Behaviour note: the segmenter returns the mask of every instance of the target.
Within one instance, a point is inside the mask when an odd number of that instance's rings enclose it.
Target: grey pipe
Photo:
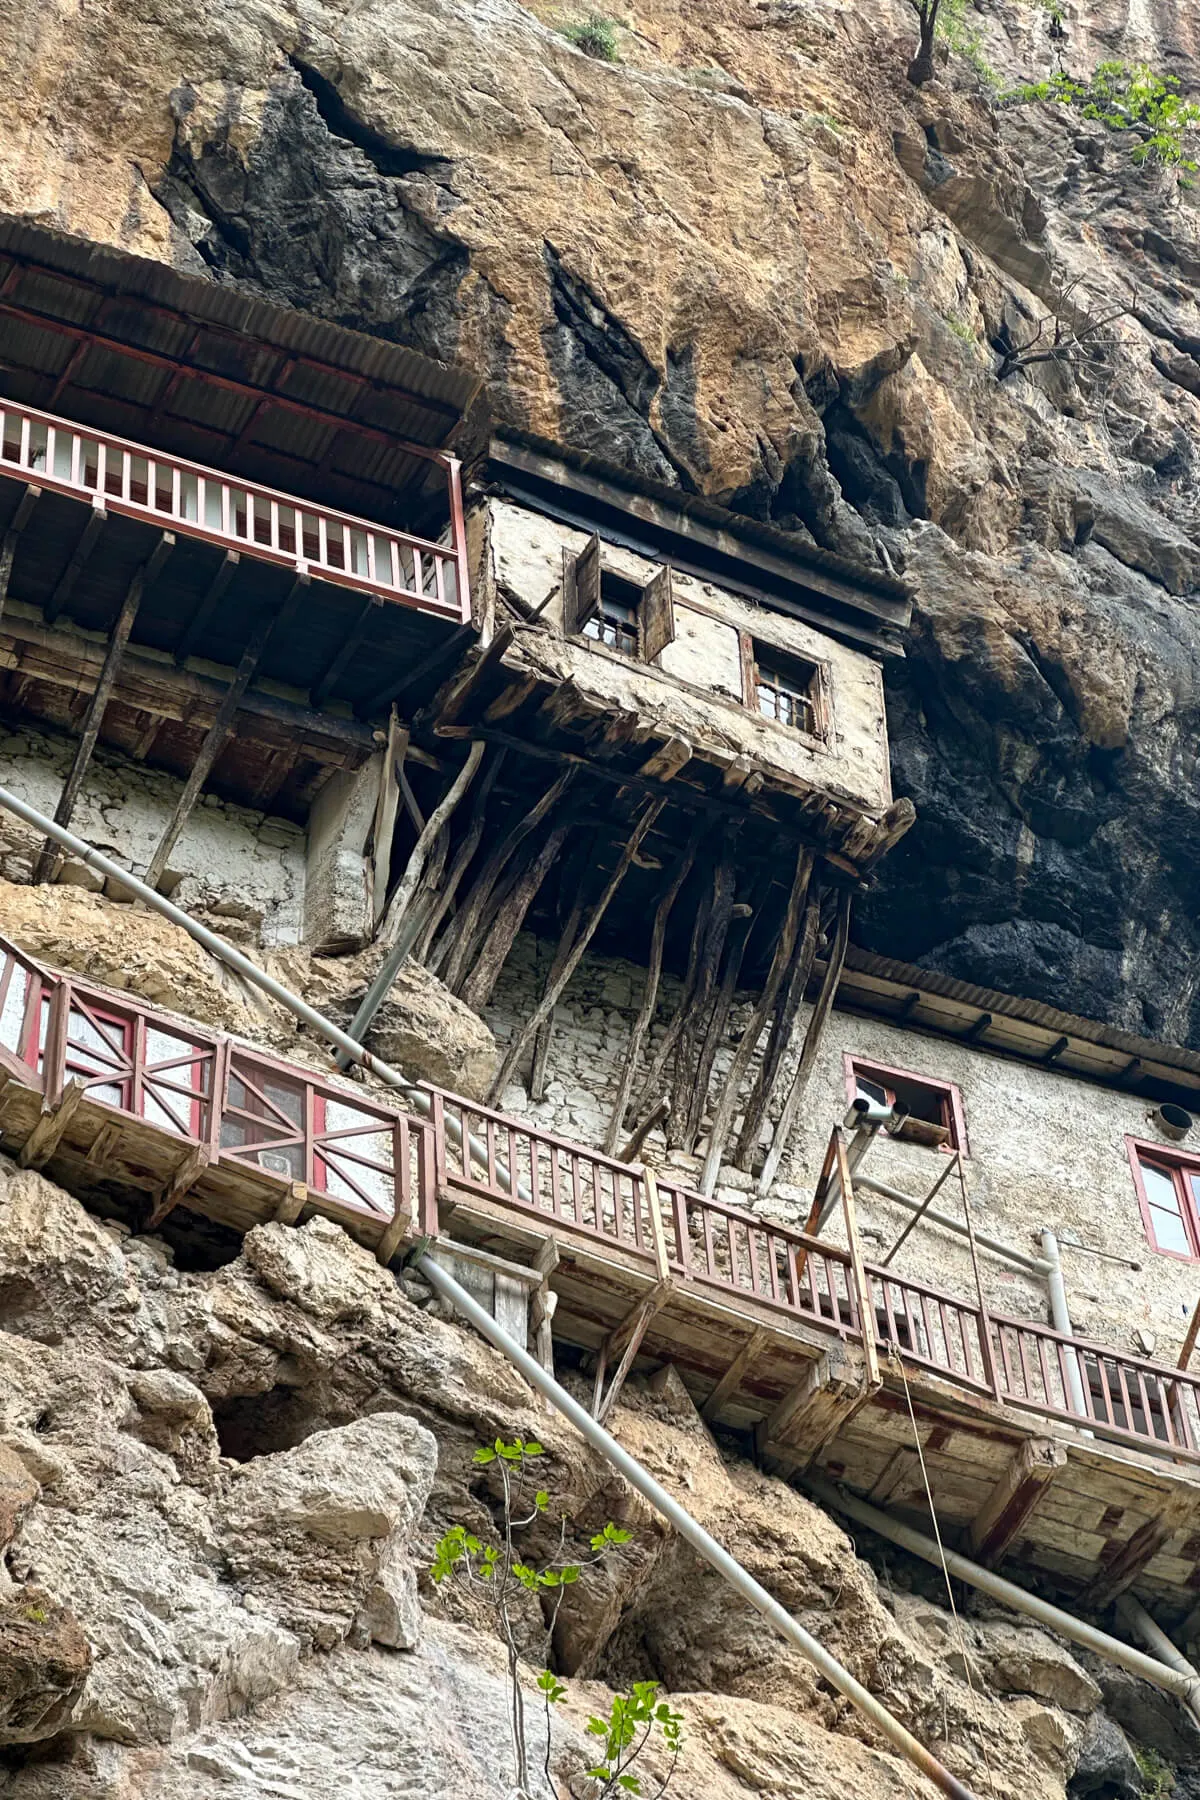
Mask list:
[[[1051,1319],[1055,1330],[1067,1337],[1074,1337],[1073,1327],[1066,1292],[1057,1237],[1052,1230],[1045,1228],[1040,1233],[1040,1240],[1047,1266],[1047,1281],[1050,1301]],[[1079,1368],[1078,1355],[1072,1348],[1065,1356],[1066,1376],[1072,1410],[1083,1418],[1091,1417]]]
[[[1047,1277],[1050,1267],[1048,1262],[1015,1249],[988,1235],[976,1232],[975,1239],[978,1246],[1027,1273],[1039,1277]],[[859,1172],[855,1185],[885,1198],[913,1212],[920,1210],[921,1202],[900,1190],[866,1173]],[[969,1238],[970,1234],[964,1224],[936,1208],[930,1208],[924,1212],[924,1218],[963,1238]]]
[[[0,805],[76,856],[82,863],[111,879],[184,930],[205,949],[246,978],[346,1055],[349,1062],[362,1067],[390,1088],[400,1092],[413,1107],[427,1117],[431,1111],[431,1097],[412,1083],[398,1070],[365,1049],[361,1043],[274,978],[218,934],[197,922],[156,890],[86,842],[9,791],[0,786]],[[487,1146],[464,1131],[453,1116],[445,1118],[445,1128],[452,1141],[486,1167],[488,1162]],[[508,1167],[497,1161],[495,1168],[497,1182],[510,1193],[514,1191]],[[515,1190],[519,1198],[530,1201],[528,1186],[519,1180]]]
[[[948,1547],[944,1551],[945,1564],[950,1573],[1011,1608],[1036,1620],[1048,1629],[1103,1656],[1191,1706],[1200,1698],[1200,1682],[1193,1672],[1188,1676],[1030,1593]],[[806,1475],[803,1485],[827,1509],[837,1511],[936,1566],[941,1567],[943,1553],[933,1539],[905,1525],[870,1504],[820,1478]]]
[[[412,1265],[517,1368],[527,1381],[567,1418],[723,1579],[805,1655],[823,1677],[881,1731],[890,1744],[953,1800],[974,1800],[971,1790],[950,1773],[854,1676],[738,1563],[523,1347],[518,1345],[483,1307],[431,1257],[421,1252]]]
[[[1133,1595],[1125,1593],[1118,1598],[1115,1609],[1117,1618],[1136,1636],[1140,1637],[1156,1658],[1190,1680],[1194,1687],[1186,1703],[1194,1718],[1200,1722],[1200,1674]]]

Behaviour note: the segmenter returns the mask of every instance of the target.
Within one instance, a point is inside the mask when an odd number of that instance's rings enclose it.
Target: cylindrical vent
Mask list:
[[[1193,1117],[1187,1110],[1173,1103],[1163,1103],[1156,1110],[1153,1116],[1155,1124],[1164,1135],[1173,1141],[1182,1141],[1189,1133],[1193,1125]]]

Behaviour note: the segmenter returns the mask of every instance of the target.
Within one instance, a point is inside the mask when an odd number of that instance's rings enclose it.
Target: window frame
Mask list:
[[[823,749],[828,747],[830,719],[829,691],[830,681],[828,664],[823,660],[758,637],[745,628],[738,628],[743,706],[766,723],[795,734],[808,745]],[[814,728],[787,724],[763,712],[758,700],[760,651],[769,659],[775,656],[785,667],[789,663],[808,665],[814,672],[809,686]]]
[[[626,662],[650,668],[657,667],[664,651],[674,642],[676,634],[672,565],[664,563],[644,582],[604,565],[601,538],[595,532],[578,553],[563,546],[562,607],[562,628],[564,636],[588,643]],[[633,653],[605,644],[585,631],[588,624],[602,606],[604,578],[621,582],[639,597],[632,603],[636,626],[636,645]]]
[[[950,1141],[933,1147],[940,1153],[952,1155],[957,1152],[969,1159],[970,1149],[961,1090],[958,1084],[952,1081],[877,1062],[871,1058],[846,1050],[843,1054],[844,1072],[848,1105],[856,1098],[858,1074],[893,1093],[892,1080],[908,1082],[933,1091],[940,1096],[944,1107],[949,1110]]]
[[[1200,1262],[1200,1200],[1184,1192],[1180,1215],[1190,1247],[1186,1252],[1162,1246],[1158,1243],[1153,1222],[1153,1209],[1146,1190],[1142,1168],[1142,1157],[1171,1175],[1179,1195],[1182,1185],[1180,1177],[1184,1171],[1200,1176],[1200,1154],[1178,1150],[1174,1147],[1126,1134],[1125,1141],[1147,1245],[1154,1253],[1189,1263]]]

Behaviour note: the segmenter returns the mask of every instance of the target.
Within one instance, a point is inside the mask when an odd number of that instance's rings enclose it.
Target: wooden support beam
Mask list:
[[[227,550],[218,569],[185,628],[174,652],[174,659],[177,665],[183,665],[209,622],[221,598],[240,563],[240,553]]]
[[[780,1442],[785,1439],[791,1426],[810,1406],[814,1399],[827,1385],[829,1377],[828,1359],[823,1355],[807,1365],[799,1379],[760,1424],[761,1433],[765,1442]]]
[[[197,1145],[186,1149],[172,1173],[152,1197],[143,1227],[145,1231],[154,1231],[183,1199],[210,1163],[210,1152],[206,1145]]]
[[[42,492],[38,486],[27,485],[0,546],[0,615],[5,605],[15,556],[21,535]]]
[[[28,1138],[18,1153],[17,1160],[21,1168],[40,1169],[50,1161],[85,1095],[85,1083],[73,1077],[66,1085],[59,1102],[44,1107]]]
[[[650,1110],[645,1114],[619,1152],[617,1160],[626,1163],[633,1162],[638,1158],[647,1138],[653,1130],[670,1116],[671,1104],[669,1096],[662,1096]]]
[[[153,552],[132,578],[111,631],[102,670],[89,702],[75,756],[54,813],[54,821],[62,827],[69,825],[98,741],[108,703],[118,676],[130,634],[146,589],[151,586],[175,545],[175,535],[164,531]],[[34,868],[33,881],[35,885],[54,878],[64,859],[62,853],[50,840],[46,840]]]
[[[629,1104],[646,1035],[652,1025],[656,1009],[664,955],[667,924],[676,900],[694,864],[701,840],[701,834],[699,828],[692,833],[659,900],[653,920],[645,983],[641,1005],[632,1029],[622,1071],[620,1084],[604,1141],[605,1153],[615,1154]],[[669,1111],[669,1098],[665,1103]]]
[[[968,1535],[971,1554],[987,1568],[997,1567],[1008,1548],[1025,1526],[1052,1481],[1067,1462],[1067,1451],[1056,1439],[1032,1438],[1022,1443],[970,1525]]]
[[[665,1286],[669,1285],[671,1278],[671,1265],[656,1177],[651,1170],[642,1166],[641,1177],[645,1191],[652,1247],[658,1281]]]
[[[685,737],[674,735],[667,739],[642,765],[637,772],[639,778],[666,782],[671,781],[690,760],[693,754],[693,747]]]
[[[69,598],[77,580],[92,552],[107,521],[107,513],[101,501],[93,500],[91,514],[60,578],[43,610],[44,619],[49,625],[54,622]]]
[[[244,650],[232,681],[199,750],[175,809],[151,858],[144,877],[149,886],[158,888],[167,867],[168,859],[199,797],[205,782],[232,732],[239,704],[253,677],[271,634],[280,616],[280,609],[268,610],[260,614]]]
[[[288,1224],[296,1223],[309,1199],[309,1191],[306,1182],[295,1180],[288,1183],[288,1191],[277,1207],[273,1216],[273,1222]]]
[[[732,1362],[699,1409],[701,1417],[707,1421],[715,1421],[725,1403],[737,1390],[753,1363],[770,1339],[770,1334],[764,1327],[757,1327],[744,1342]]]
[[[1069,1038],[1065,1036],[1059,1036],[1039,1060],[1045,1066],[1052,1066],[1069,1047]]]
[[[496,982],[529,910],[551,868],[557,859],[570,829],[569,825],[563,824],[550,831],[534,857],[530,859],[505,897],[492,920],[474,963],[461,987],[460,996],[467,1005],[477,1012],[482,1011],[490,999]]]
[[[650,1323],[670,1298],[674,1285],[667,1279],[659,1282],[606,1338],[599,1355],[592,1411],[598,1422],[603,1423],[616,1400],[632,1367]],[[606,1392],[602,1393],[604,1371],[608,1363],[623,1347],[623,1354]]]
[[[657,799],[646,806],[625,843],[615,869],[592,908],[554,981],[550,983],[537,1008],[521,1028],[516,1032],[490,1090],[492,1097],[502,1094],[537,1031],[548,1018],[592,939],[644,838],[666,803]]]
[[[438,715],[435,730],[454,723],[460,716],[468,701],[479,692],[513,643],[516,628],[512,622],[506,622],[498,627],[489,643],[474,663],[459,679],[443,703]]]
[[[988,1012],[981,1012],[973,1023],[963,1035],[962,1041],[971,1043],[978,1042],[990,1028],[993,1022],[993,1015]]]
[[[122,1135],[122,1127],[113,1120],[101,1126],[86,1155],[85,1162],[92,1167],[102,1167],[109,1161],[120,1142]]]
[[[553,1376],[554,1370],[552,1324],[558,1297],[549,1284],[549,1277],[559,1263],[559,1250],[554,1238],[546,1238],[533,1259],[532,1268],[541,1275],[542,1279],[530,1302],[530,1330],[534,1337],[535,1353],[544,1369]]]
[[[1080,1596],[1079,1604],[1083,1610],[1100,1612],[1134,1583],[1174,1534],[1188,1523],[1197,1510],[1197,1496],[1189,1493],[1175,1495],[1165,1503],[1157,1516],[1149,1519],[1125,1541],[1106,1545],[1102,1569]]]
[[[1177,1367],[1181,1370],[1187,1370],[1200,1332],[1200,1300],[1198,1300],[1189,1323],[1177,1362]]]
[[[763,1196],[770,1190],[780,1163],[788,1148],[809,1074],[819,1049],[824,1028],[840,978],[848,943],[851,903],[850,889],[841,889],[838,894],[838,909],[833,941],[821,988],[809,1019],[799,1062],[773,1135],[758,1183],[758,1193]],[[867,1333],[867,1344],[873,1345],[872,1333]]]
[[[360,703],[356,710],[361,717],[369,717],[384,707],[398,703],[409,692],[450,662],[454,656],[474,634],[474,626],[465,623],[407,672],[398,677],[394,676]]]
[[[915,1449],[901,1447],[891,1456],[867,1495],[871,1504],[884,1507],[905,1496],[912,1490],[923,1494],[920,1457]]]
[[[392,1219],[384,1230],[376,1249],[376,1258],[380,1265],[387,1267],[401,1244],[416,1234],[416,1219],[412,1210],[397,1206]]]
[[[769,1458],[791,1467],[806,1468],[878,1389],[839,1348],[830,1346],[755,1429],[756,1450],[761,1458]]]
[[[668,1146],[690,1154],[694,1149],[706,1091],[702,1095],[700,1075],[705,1025],[717,986],[717,976],[733,920],[737,874],[733,844],[727,836],[714,871],[712,899],[681,1009],[683,1020],[674,1064],[671,1093],[672,1113],[668,1128]]]
[[[792,958],[785,968],[785,985],[776,1002],[766,1044],[743,1111],[743,1120],[733,1153],[733,1162],[748,1172],[756,1157],[763,1124],[767,1120],[781,1074],[798,1029],[797,1022],[815,960],[819,934],[823,890],[819,878],[809,884],[803,903],[802,927],[794,943]],[[715,1187],[716,1170],[710,1176]]]
[[[473,780],[483,755],[484,745],[471,744],[466,760],[449,785],[418,838],[400,881],[389,904],[378,934],[378,941],[386,945],[394,945],[398,940],[402,923],[418,892],[430,854],[436,841]]]

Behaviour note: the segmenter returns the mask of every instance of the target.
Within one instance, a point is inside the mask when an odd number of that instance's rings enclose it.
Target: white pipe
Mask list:
[[[1193,1690],[1186,1703],[1194,1718],[1200,1723],[1200,1674],[1132,1594],[1124,1593],[1117,1600],[1115,1610],[1119,1620],[1146,1644],[1147,1648],[1162,1662],[1193,1682]]]
[[[976,1232],[975,1239],[978,1246],[1030,1274],[1040,1277],[1049,1275],[1050,1266],[1047,1261],[1017,1250],[990,1236]],[[855,1185],[881,1196],[915,1213],[921,1209],[921,1201],[868,1174],[859,1172]],[[966,1225],[936,1208],[929,1208],[924,1213],[924,1218],[963,1238],[970,1238]]]
[[[894,1748],[954,1800],[975,1800],[972,1794],[855,1677],[736,1561],[523,1347],[518,1345],[486,1310],[438,1263],[422,1251],[412,1261],[423,1277],[509,1359],[531,1385],[556,1407],[670,1524],[723,1579],[805,1655],[827,1681],[877,1727]]]
[[[1052,1229],[1044,1228],[1040,1233],[1040,1241],[1048,1268],[1047,1275],[1052,1323],[1056,1331],[1069,1338],[1074,1336],[1073,1328],[1062,1270],[1058,1240]],[[1091,1417],[1079,1367],[1078,1353],[1070,1346],[1064,1358],[1072,1411],[1084,1418]],[[1086,1431],[1087,1436],[1095,1435]]]
[[[804,1485],[825,1508],[836,1511],[940,1568],[944,1556],[947,1571],[1006,1605],[1033,1618],[1048,1629],[1103,1656],[1191,1706],[1200,1695],[1200,1678],[1173,1668],[1034,1595],[949,1548],[940,1549],[935,1541],[867,1503],[822,1479],[811,1475],[804,1477]]]

